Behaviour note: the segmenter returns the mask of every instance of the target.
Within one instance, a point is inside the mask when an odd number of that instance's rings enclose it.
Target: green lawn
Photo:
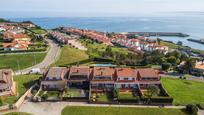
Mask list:
[[[78,89],[72,89],[74,88],[70,89],[65,93],[64,94],[63,96],[66,97],[80,97],[81,95],[80,90]]]
[[[177,105],[178,104],[184,105],[187,104],[200,104],[198,103],[204,104],[204,83],[192,81],[184,80],[180,79],[168,78],[162,78],[162,83],[164,87],[167,91],[170,96],[174,98],[174,102],[173,103]]]
[[[46,32],[46,30],[38,28],[31,28],[30,30],[35,33],[38,34],[45,34]]]
[[[9,112],[11,113],[2,114],[5,115],[31,115],[33,114],[22,112]]]
[[[98,95],[97,101],[102,102],[108,102],[109,101],[109,97],[107,93],[103,94]]]
[[[6,97],[3,98],[3,104],[11,104],[16,102],[20,96],[21,96],[34,84],[37,79],[40,79],[38,78],[42,76],[40,75],[20,75],[18,76],[14,76],[14,81],[16,82],[17,92],[18,90],[18,95],[14,96]]]
[[[132,52],[126,48],[125,48],[114,46],[113,48],[112,46],[112,51],[116,53],[119,52],[127,55],[129,52]]]
[[[84,61],[89,59],[89,57],[85,51],[82,51],[77,49],[71,48],[67,46],[63,46],[65,47],[62,47],[62,49],[60,57],[57,61],[56,64],[56,66],[61,66],[74,65],[78,63],[81,64],[81,63],[79,62]]]
[[[48,97],[59,97],[59,93],[61,92],[58,91],[47,91],[47,92]]]
[[[28,54],[12,54],[2,55],[1,53],[0,58],[0,69],[3,68],[9,68],[14,70],[18,70],[18,62],[19,64],[19,69],[22,69],[30,67],[35,64],[35,60],[36,58],[36,63],[40,63],[44,58],[46,55],[46,53],[30,53]]]
[[[118,97],[119,101],[120,99],[127,100],[125,99],[132,100],[138,100],[138,97],[133,96],[132,92],[121,92],[123,93],[119,93]]]
[[[70,115],[68,114],[75,115],[90,115],[91,112],[91,115],[186,115],[182,110],[178,109],[173,109],[155,108],[132,108],[114,107],[86,107],[72,106],[68,106],[64,108],[61,113],[63,115]]]
[[[183,46],[178,45],[173,43],[162,41],[160,42],[162,46],[166,46],[172,49],[180,49],[178,48],[186,49],[190,49],[190,48]],[[199,53],[204,54],[204,50],[199,50],[191,48],[192,51],[194,52],[198,52]]]

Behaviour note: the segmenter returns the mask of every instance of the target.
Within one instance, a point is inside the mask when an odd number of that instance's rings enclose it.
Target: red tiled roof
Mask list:
[[[116,73],[118,77],[137,77],[137,74],[135,70],[130,68],[116,68]]]
[[[74,66],[70,68],[70,72],[69,73],[70,75],[74,74],[87,75],[89,74],[89,67],[87,66]]]
[[[153,69],[151,68],[146,68],[148,69],[144,68],[146,69],[139,69],[135,70],[138,71],[139,76],[143,78],[149,77],[152,78],[158,78],[159,76],[157,72]]]
[[[96,76],[111,76],[115,73],[114,72],[113,68],[107,67],[94,67],[93,72],[93,77]]]
[[[4,35],[5,38],[20,39],[21,38],[30,38],[28,35],[24,34],[14,34],[10,32],[5,32]]]

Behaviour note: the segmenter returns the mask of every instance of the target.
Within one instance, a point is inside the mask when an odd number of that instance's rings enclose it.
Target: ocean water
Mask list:
[[[204,38],[204,15],[195,15],[197,16],[193,16],[163,17],[116,17],[110,18],[112,17],[100,18],[102,17],[94,18],[13,18],[9,20],[18,21],[25,21],[30,20],[44,28],[49,29],[55,28],[60,26],[73,27],[85,29],[91,29],[104,32],[157,32],[180,32],[191,35],[189,36],[191,37],[184,37],[186,38],[178,37],[159,37],[162,39],[175,42],[182,41],[184,45],[192,47],[192,48],[204,50],[204,45],[188,41],[186,40],[189,38],[200,39]]]

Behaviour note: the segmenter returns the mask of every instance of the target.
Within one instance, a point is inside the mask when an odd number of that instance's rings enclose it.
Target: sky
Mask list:
[[[1,0],[0,7],[0,17],[71,17],[75,16],[84,17],[93,17],[118,16],[133,16],[148,15],[152,15],[160,13],[179,12],[204,12],[204,0]]]

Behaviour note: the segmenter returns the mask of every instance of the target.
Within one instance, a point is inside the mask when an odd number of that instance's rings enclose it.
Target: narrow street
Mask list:
[[[50,47],[49,51],[48,51],[46,56],[42,62],[31,67],[27,68],[23,70],[17,71],[14,73],[17,75],[22,74],[26,74],[30,72],[33,68],[38,68],[43,69],[48,67],[55,62],[60,54],[60,46],[53,41],[49,39],[46,39],[46,40],[48,43]]]
[[[117,105],[101,104],[89,104],[85,102],[42,102],[38,103],[28,102],[26,100],[18,110],[14,110],[20,112],[26,112],[36,115],[61,115],[61,112],[64,107],[69,106],[82,106],[99,107],[128,107],[145,108],[158,108],[158,109],[161,107],[157,106],[151,106],[135,105]],[[186,107],[184,106],[166,106],[163,108],[168,108],[181,109]]]

